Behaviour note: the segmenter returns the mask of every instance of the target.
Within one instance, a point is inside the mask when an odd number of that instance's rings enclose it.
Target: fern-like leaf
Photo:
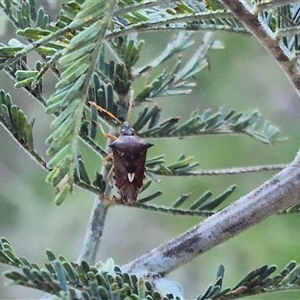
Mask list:
[[[292,260],[280,273],[272,277],[271,276],[277,269],[275,265],[269,266],[265,265],[250,272],[232,288],[226,288],[222,290],[222,286],[225,270],[224,266],[220,265],[217,275],[216,282],[208,287],[207,290],[196,298],[198,300],[204,300],[209,299],[218,300],[237,299],[249,296],[258,295],[268,293],[280,292],[284,290],[295,290],[299,291],[299,281],[300,267]]]
[[[178,2],[172,2],[159,8],[155,7],[155,2],[146,4],[135,1],[136,5],[130,2],[121,1],[119,11],[117,11],[118,21],[114,23],[115,31],[128,30],[146,31],[163,29],[166,30],[170,29],[204,31],[227,31],[248,34],[247,30],[234,18],[230,11],[226,11],[220,1],[208,1],[207,5],[201,2],[197,5]]]
[[[68,295],[67,299],[105,299],[109,300],[116,299],[134,299],[138,300],[145,299],[164,299],[154,288],[150,282],[133,274],[123,273],[120,268],[116,265],[112,259],[108,259],[106,263],[102,263],[96,266],[90,266],[84,261],[79,264],[70,262],[62,256],[57,257],[52,251],[48,250],[47,253],[48,261],[43,266],[39,266],[17,256],[12,246],[5,238],[0,239],[0,263],[11,265],[19,270],[5,271],[4,276],[16,284],[33,288],[48,293],[55,295],[62,300]],[[175,299],[175,297],[170,293],[168,299]]]
[[[53,183],[57,189],[56,204],[61,204],[72,187],[76,158],[77,154],[78,140],[77,136],[80,129],[86,96],[96,60],[103,41],[104,35],[115,4],[112,0],[109,5],[104,1],[99,1],[96,3],[92,1],[87,1],[82,5],[81,10],[69,26],[72,28],[77,28],[92,22],[94,23],[87,27],[72,39],[59,61],[62,71],[60,80],[57,84],[55,94],[50,97],[47,102],[47,113],[57,113],[61,114],[52,122],[53,133],[48,138],[46,142],[49,147],[47,153],[53,156],[49,165],[54,168],[47,177],[47,181]]]
[[[13,103],[10,95],[2,90],[0,90],[0,123],[13,137],[25,150],[28,153],[44,168],[47,170],[46,163],[43,159],[35,150],[34,144],[33,129],[35,119],[33,116],[30,120],[21,109]]]
[[[221,205],[235,190],[236,186],[231,186],[223,192],[218,196],[211,200],[210,199],[213,193],[209,191],[204,192],[202,195],[186,208],[184,207],[191,194],[184,194],[179,197],[170,207],[161,206],[156,204],[147,204],[155,198],[161,195],[161,192],[157,192],[147,197],[139,199],[136,204],[136,207],[162,213],[167,213],[175,215],[192,216],[207,217],[214,214],[216,212],[215,209]]]
[[[135,97],[135,103],[139,104],[144,101],[148,101],[158,97],[176,95],[189,94],[195,85],[195,76],[203,69],[208,66],[206,55],[209,50],[215,48],[214,44],[215,44],[214,38],[211,33],[205,35],[202,43],[188,62],[183,67],[180,60],[175,64],[172,70],[164,69],[161,75],[156,78],[151,82],[143,87],[139,94]],[[179,33],[169,45],[164,52],[147,65],[136,71],[140,74],[147,70],[157,66],[164,61],[169,59],[178,52],[186,50],[192,43],[187,41],[192,36],[189,34]]]
[[[119,267],[115,265],[112,259],[108,259],[106,263],[102,263],[96,266],[90,266],[84,261],[79,264],[70,262],[62,256],[57,257],[52,251],[48,250],[47,253],[48,261],[42,267],[30,262],[24,258],[19,257],[15,252],[11,244],[5,238],[1,238],[0,243],[0,263],[12,266],[18,270],[5,271],[4,276],[16,284],[33,288],[48,293],[55,295],[60,299],[65,299],[63,295],[68,295],[72,299],[79,299],[77,298],[89,299],[93,298],[100,299],[134,299],[138,300],[143,299],[165,299],[154,288],[150,282],[133,274],[123,273]],[[294,261],[292,261],[276,275],[272,276],[278,267],[265,265],[250,272],[245,276],[232,288],[227,288],[223,289],[223,283],[225,272],[225,268],[221,265],[217,272],[216,281],[207,288],[205,292],[196,297],[197,300],[207,300],[211,299],[216,300],[238,299],[248,296],[278,292],[285,290],[292,290],[300,292],[300,266]],[[172,294],[168,294],[168,299],[176,299]]]
[[[257,140],[266,144],[272,144],[277,141],[280,141],[279,136],[279,129],[267,121],[263,123],[262,117],[258,111],[253,111],[246,113],[237,113],[232,110],[228,111],[221,107],[218,112],[214,113],[209,110],[204,111],[202,115],[192,114],[191,118],[182,124],[178,125],[179,118],[171,118],[159,123],[155,126],[139,133],[140,136],[146,138],[178,137],[199,135],[218,134],[230,134],[234,133],[247,135]],[[259,127],[263,127],[261,131],[258,131]]]

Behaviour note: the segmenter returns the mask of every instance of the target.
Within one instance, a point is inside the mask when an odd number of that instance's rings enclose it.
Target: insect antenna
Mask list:
[[[128,112],[128,116],[127,118],[129,123],[131,115],[133,107],[134,107],[134,94],[133,89],[130,94],[129,105]]]
[[[114,115],[110,112],[98,105],[95,102],[89,101],[89,104],[97,108],[97,110],[101,111],[102,112],[108,116],[113,119],[122,126],[122,122]]]
[[[117,122],[121,126],[123,126],[123,123],[116,117],[110,112],[98,105],[94,102],[89,101],[89,104],[95,107],[96,107],[96,109],[102,112]],[[93,120],[97,125],[100,129],[103,135],[112,140],[113,141],[114,141],[118,138],[113,135],[105,132],[101,124]]]

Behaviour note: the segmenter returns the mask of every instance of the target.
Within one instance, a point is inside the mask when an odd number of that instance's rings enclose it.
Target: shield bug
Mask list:
[[[142,187],[145,176],[145,162],[148,148],[154,145],[137,136],[133,128],[129,124],[128,122],[121,123],[116,117],[107,112],[102,108],[91,101],[90,104],[96,107],[100,110],[107,113],[116,120],[123,125],[119,137],[117,138],[110,135],[105,135],[114,140],[109,146],[112,150],[113,162],[113,176],[115,183],[120,195],[120,199],[124,204],[133,205],[137,201],[137,197]]]
[[[119,191],[121,199],[124,203],[131,205],[135,203],[138,195],[143,184],[143,181],[145,177],[145,165],[147,150],[154,145],[137,136],[133,128],[129,124],[128,122],[124,122],[119,138],[108,146],[112,148],[114,164],[113,168],[115,184]]]

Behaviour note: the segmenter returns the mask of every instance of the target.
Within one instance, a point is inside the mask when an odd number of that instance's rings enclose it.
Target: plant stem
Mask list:
[[[95,200],[92,210],[81,251],[77,260],[79,263],[84,260],[91,265],[94,265],[96,261],[96,256],[99,249],[101,236],[103,231],[106,216],[109,205],[108,198],[110,196],[111,190],[109,183],[107,183],[105,191],[103,195],[96,199]],[[90,80],[93,73],[95,63],[98,57],[100,48],[103,42],[105,33],[109,23],[112,17],[114,9],[117,3],[117,0],[109,1],[108,9],[105,15],[103,20],[101,20],[102,25],[98,35],[97,40],[95,44],[89,70],[90,76],[88,76],[83,88],[87,93],[89,85]],[[107,165],[103,164],[102,168],[101,173],[104,179],[107,179],[110,168]]]
[[[101,173],[106,181],[106,186],[104,194],[96,197],[91,213],[88,225],[86,231],[84,240],[77,262],[85,261],[91,265],[94,265],[96,261],[96,256],[99,249],[100,243],[101,238],[104,226],[108,208],[109,208],[109,203],[107,200],[111,195],[111,186],[107,179],[110,172],[110,168],[107,164],[103,163],[101,169]],[[108,139],[106,146],[107,153],[109,153],[110,149],[108,146],[110,142]],[[109,133],[113,135],[115,132],[112,127]]]
[[[295,57],[281,44],[281,41],[275,38],[273,33],[261,19],[261,17],[251,12],[251,8],[242,0],[220,0],[232,13],[248,30],[268,52],[274,59],[282,69],[293,85],[298,95],[300,96],[300,75],[297,69],[297,62]]]
[[[102,201],[96,196],[90,217],[83,244],[81,251],[77,260],[78,264],[85,260],[89,265],[94,265],[96,260],[96,256],[99,249],[100,243],[101,238],[105,222],[105,220],[108,208],[104,201]]]
[[[140,276],[151,273],[164,275],[185,264],[214,247],[224,242],[275,214],[298,203],[300,198],[300,150],[294,161],[274,177],[237,201],[219,212],[208,218],[206,220],[165,244],[121,267],[124,272],[134,273]]]
[[[176,172],[176,170],[168,174],[164,174],[161,170],[157,169],[152,169],[148,168],[150,173],[158,175],[163,176],[182,176],[180,177],[187,176],[210,176],[229,175],[233,175],[246,173],[250,173],[266,171],[279,171],[286,167],[288,165],[286,164],[276,164],[272,165],[262,165],[254,166],[238,167],[226,168],[222,169],[200,170],[193,170],[185,172]]]
[[[263,10],[269,9],[273,9],[274,7],[278,7],[286,5],[289,5],[293,3],[299,3],[299,0],[268,0],[270,1],[262,2],[258,2],[254,3],[254,7],[253,7],[256,14],[262,11]]]

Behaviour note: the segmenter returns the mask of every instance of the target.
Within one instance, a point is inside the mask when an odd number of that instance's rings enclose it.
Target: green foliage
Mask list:
[[[55,295],[61,299],[136,299],[160,300],[176,299],[171,293],[166,296],[160,295],[155,289],[151,282],[155,278],[147,280],[140,278],[132,274],[123,273],[121,269],[110,259],[105,263],[95,266],[90,266],[84,261],[80,264],[70,262],[61,256],[57,257],[48,249],[47,254],[48,261],[43,266],[39,266],[26,260],[26,259],[18,257],[10,243],[6,239],[2,238],[0,242],[0,262],[7,265],[17,268],[16,270],[7,271],[3,274],[15,284],[30,287],[48,293]],[[269,266],[265,265],[250,272],[243,278],[232,288],[228,288],[222,289],[225,270],[224,266],[220,266],[214,283],[210,285],[204,293],[197,296],[195,300],[200,300],[211,299],[216,300],[237,299],[253,295],[290,290],[299,291],[299,283],[300,267],[296,262],[292,261],[279,273],[271,278],[271,275],[277,270],[276,266]]]
[[[8,45],[0,44],[0,68],[14,80],[14,86],[25,90],[45,107],[45,113],[51,114],[54,119],[50,125],[52,132],[46,141],[48,147],[47,154],[52,157],[47,164],[34,147],[34,118],[29,119],[4,90],[0,91],[0,123],[23,148],[32,157],[48,172],[46,181],[53,184],[56,191],[55,204],[61,204],[75,184],[99,196],[101,201],[109,199],[109,205],[122,204],[121,200],[111,195],[111,181],[108,174],[112,167],[107,148],[97,142],[98,124],[107,124],[110,133],[119,135],[121,123],[128,120],[131,109],[137,109],[139,113],[132,126],[141,138],[186,138],[190,136],[230,134],[244,135],[266,144],[273,144],[281,140],[278,128],[267,121],[256,110],[245,113],[221,108],[213,113],[209,108],[201,112],[193,112],[187,120],[180,122],[180,117],[170,116],[160,121],[161,109],[154,101],[159,102],[162,97],[190,94],[196,85],[196,76],[209,66],[207,56],[211,50],[224,48],[210,32],[223,31],[250,35],[245,28],[219,0],[194,1],[190,4],[171,1],[157,2],[133,0],[109,1],[90,1],[78,0],[62,3],[58,18],[52,21],[43,8],[37,6],[34,0],[14,1],[0,0],[0,7],[15,27],[17,37],[9,41]],[[8,241],[2,239],[0,245],[0,262],[20,269],[20,271],[10,271],[4,274],[15,283],[51,293],[63,299],[77,299],[79,292],[83,299],[164,299],[147,280],[121,272],[116,265],[112,274],[100,267],[92,267],[83,261],[81,265],[69,262],[62,257],[56,257],[51,251],[47,252],[49,263],[39,267],[16,255]],[[264,266],[251,272],[235,288],[222,290],[224,268],[220,267],[215,284],[211,285],[197,300],[212,299],[232,299],[260,293],[298,288],[299,267],[293,262],[277,276],[270,278],[271,273],[275,272],[275,267]],[[293,56],[299,53],[299,3],[285,5],[284,1],[261,1],[252,1],[253,9]],[[235,190],[234,184],[212,199],[213,192],[205,191],[188,205],[190,194],[182,194],[168,207],[148,203],[161,195],[163,191],[156,191],[148,196],[141,195],[133,207],[177,215],[208,217],[213,214]],[[158,176],[198,176],[194,159],[183,154],[174,162],[166,164],[163,154],[146,160],[146,172],[149,178],[140,191],[145,191]],[[143,66],[139,66],[139,59],[147,46],[137,33],[163,30],[178,30],[163,51]],[[94,178],[90,178],[84,159],[78,151],[79,142],[84,143],[105,161],[101,172],[96,172]],[[43,76],[50,71],[57,79],[54,93],[46,100],[44,94]],[[200,44],[195,46],[192,31],[208,31]],[[34,52],[40,56],[33,68],[28,65],[28,55]],[[194,46],[198,49],[186,60],[179,57],[185,57]],[[298,205],[281,213],[300,212]],[[171,61],[175,61],[171,70],[165,65]]]
[[[194,44],[191,33],[181,31],[176,34],[164,50],[143,67],[135,66],[144,47],[144,41],[128,35],[124,35],[124,27],[155,23],[152,19],[157,19],[157,7],[147,4],[146,10],[143,3],[118,2],[117,17],[111,20],[107,14],[108,6],[103,2],[94,3],[89,1],[68,2],[62,5],[59,19],[51,22],[43,8],[37,8],[34,1],[24,2],[0,3],[5,13],[18,29],[17,34],[28,41],[27,47],[16,40],[10,42],[15,46],[4,46],[0,48],[0,66],[16,80],[15,88],[24,88],[46,107],[46,112],[54,114],[55,118],[51,124],[53,132],[46,140],[48,147],[47,154],[53,156],[46,166],[44,160],[33,150],[33,137],[31,126],[24,124],[24,128],[20,128],[21,122],[16,121],[4,102],[2,106],[3,124],[14,136],[19,131],[21,135],[16,141],[24,144],[22,132],[28,132],[27,144],[30,148],[24,148],[39,161],[43,167],[50,171],[46,180],[54,184],[57,194],[54,202],[61,205],[72,186],[73,182],[79,186],[101,196],[110,184],[104,174],[97,173],[94,179],[89,178],[83,159],[78,153],[78,139],[84,142],[103,158],[107,157],[107,150],[102,148],[95,140],[99,122],[103,121],[117,130],[121,121],[126,120],[131,102],[136,106],[143,106],[133,127],[141,138],[181,138],[198,135],[217,134],[244,134],[266,144],[272,144],[278,140],[279,130],[267,121],[263,122],[262,116],[256,111],[245,113],[220,108],[216,113],[206,109],[202,114],[193,112],[188,120],[180,124],[179,116],[160,121],[161,109],[156,104],[149,108],[144,103],[163,97],[189,94],[195,85],[195,76],[208,66],[206,54],[213,49],[221,49],[222,45],[209,33],[205,35],[197,50],[187,62],[177,61],[171,71],[162,65],[178,55],[182,55]],[[185,4],[177,4],[161,8],[172,23],[179,18],[200,14],[197,23],[213,24],[219,26],[233,24],[230,15],[218,1],[208,1],[205,7],[199,6],[200,11]],[[150,185],[152,180],[157,181],[156,176],[190,176],[198,165],[192,158],[183,156],[173,163],[165,165],[163,156],[147,160],[146,167],[150,180],[144,185],[142,192]],[[162,191],[157,191],[139,200],[137,207],[177,214],[209,216],[212,212],[200,207],[196,210],[171,207],[166,208],[145,203],[161,195]],[[42,76],[49,70],[59,77],[54,94],[47,101],[43,97]],[[38,62],[34,71],[27,66],[27,54],[34,50],[41,55],[42,62]],[[133,87],[146,73],[149,83],[145,81],[139,91],[133,93]],[[90,100],[102,108],[98,111],[94,105],[90,105]],[[159,74],[152,73],[158,66],[161,70]],[[224,190],[224,200],[229,194]],[[110,32],[105,36],[106,26]],[[209,195],[211,191],[206,191],[203,195]],[[111,59],[111,53],[115,59]]]
[[[104,1],[92,2],[89,1],[81,6],[81,10],[75,18],[69,25],[70,29],[81,28],[91,22],[94,24],[88,27],[72,38],[67,48],[63,50],[59,63],[61,70],[60,79],[56,85],[56,91],[47,101],[47,106],[46,113],[58,113],[59,115],[52,123],[53,133],[47,138],[46,143],[49,147],[47,151],[47,155],[52,155],[51,165],[48,165],[54,169],[48,175],[46,180],[53,183],[58,190],[55,202],[59,205],[64,199],[67,191],[71,189],[73,182],[73,175],[75,168],[75,164],[78,144],[76,136],[80,129],[84,107],[85,98],[93,72],[94,64],[98,56],[98,52],[102,44],[103,38],[110,18],[108,5]]]
[[[47,253],[48,262],[40,267],[37,265],[17,256],[11,245],[6,239],[2,238],[0,242],[0,262],[14,267],[20,270],[8,271],[3,274],[16,284],[29,287],[43,291],[57,296],[61,299],[117,299],[163,299],[175,299],[171,294],[166,298],[160,295],[153,287],[149,281],[131,274],[123,273],[119,267],[115,265],[111,258],[106,263],[95,266],[90,266],[84,261],[80,264],[68,262],[63,256],[56,257],[49,249]]]
[[[220,265],[217,275],[216,282],[210,285],[207,290],[196,298],[198,300],[212,299],[217,300],[236,299],[259,294],[270,293],[287,290],[299,290],[299,274],[300,268],[295,261],[291,261],[280,273],[272,277],[271,276],[277,269],[276,265],[269,266],[264,264],[262,267],[255,269],[250,272],[243,278],[232,288],[226,288],[222,290],[222,286],[225,270],[224,266]]]
[[[1,108],[0,113],[1,123],[17,140],[21,145],[29,151],[33,151],[34,149],[32,128],[34,124],[34,117],[30,121],[21,109],[15,105],[13,103],[9,94],[5,94],[5,93],[2,89],[0,92],[0,98]]]
[[[56,116],[51,125],[53,132],[46,140],[48,147],[47,154],[53,156],[46,167],[50,170],[46,180],[55,186],[57,194],[55,200],[56,205],[62,203],[74,182],[90,191],[103,193],[105,178],[100,180],[102,188],[92,185],[84,166],[84,159],[77,160],[78,152],[78,138],[84,141],[103,158],[107,155],[107,151],[95,143],[98,122],[102,120],[114,128],[118,127],[121,121],[126,120],[131,101],[136,106],[164,96],[189,94],[195,85],[195,76],[208,65],[206,55],[212,49],[219,49],[223,46],[210,34],[206,34],[202,43],[187,62],[177,61],[172,70],[164,68],[155,76],[151,71],[162,66],[165,62],[186,51],[194,44],[191,33],[178,32],[162,53],[155,57],[146,65],[139,68],[135,67],[145,43],[143,41],[125,34],[124,27],[154,25],[157,19],[167,26],[162,19],[168,20],[168,27],[178,19],[193,15],[193,19],[198,14],[197,22],[208,24],[215,22],[220,26],[224,23],[232,24],[230,14],[216,1],[207,2],[207,7],[199,6],[200,11],[185,4],[176,4],[160,8],[166,13],[157,15],[157,7],[152,4],[135,3],[119,2],[116,8],[116,18],[110,18],[114,8],[113,2],[110,6],[105,2],[82,1],[68,2],[62,5],[59,18],[51,22],[43,8],[37,8],[34,1],[14,2],[0,2],[0,6],[17,29],[17,35],[29,41],[27,46],[13,39],[9,46],[0,46],[0,66],[16,80],[15,88],[24,88],[46,107],[46,112]],[[206,109],[201,116],[193,112],[190,119],[180,125],[178,116],[159,122],[161,108],[155,105],[151,108],[144,106],[133,126],[141,137],[161,138],[166,137],[183,137],[195,135],[243,133],[264,143],[273,143],[277,140],[279,131],[276,127],[266,121],[261,132],[256,131],[262,119],[258,112],[236,113],[232,110],[228,111],[222,108],[215,114]],[[166,167],[162,162],[154,168],[149,168],[149,174],[164,175],[185,175],[198,164],[185,161]],[[54,94],[47,101],[43,98],[42,76],[49,70],[59,77]],[[34,50],[41,55],[41,60],[32,71],[27,65],[27,54]],[[145,82],[140,90],[135,92],[132,100],[133,84],[147,74],[149,82]],[[90,104],[90,100],[101,107],[100,111]],[[228,19],[221,14],[227,14]],[[115,59],[111,60],[111,53]]]
[[[174,117],[166,120],[154,126],[151,123],[146,130],[139,133],[141,137],[182,137],[199,135],[218,134],[229,134],[233,133],[240,134],[245,134],[261,142],[268,144],[272,144],[278,141],[279,129],[266,120],[264,123],[262,117],[258,111],[253,111],[246,113],[237,113],[233,110],[228,111],[221,107],[218,112],[213,113],[209,110],[204,111],[201,116],[193,112],[190,119],[180,125],[178,124],[179,118]],[[141,114],[138,120],[138,125],[142,124],[146,125],[148,120],[152,120],[153,114],[152,110],[146,115]],[[261,133],[257,130],[261,128]]]
[[[35,116],[29,119],[25,114],[19,107],[14,104],[9,94],[6,93],[2,90],[0,90],[0,123],[23,148],[44,168],[47,169],[46,164],[42,157],[36,152],[34,147],[33,128],[35,120]]]
[[[213,194],[211,191],[205,191],[202,195],[186,208],[182,208],[187,201],[186,201],[190,196],[190,194],[184,194],[179,197],[171,206],[172,207],[167,207],[149,204],[144,204],[159,196],[161,193],[157,192],[147,197],[139,199],[136,205],[138,207],[145,209],[162,213],[169,213],[175,215],[194,216],[198,216],[207,217],[215,213],[215,209],[223,203],[235,190],[236,186],[231,186],[218,196],[211,200],[210,199]]]
[[[253,1],[253,12],[258,15],[260,15],[263,21],[270,29],[274,34],[273,38],[281,41],[291,56],[298,55],[300,47],[299,40],[299,33],[300,19],[299,15],[300,3],[288,3],[285,1],[278,1],[270,0],[272,1],[261,0],[257,1]]]

